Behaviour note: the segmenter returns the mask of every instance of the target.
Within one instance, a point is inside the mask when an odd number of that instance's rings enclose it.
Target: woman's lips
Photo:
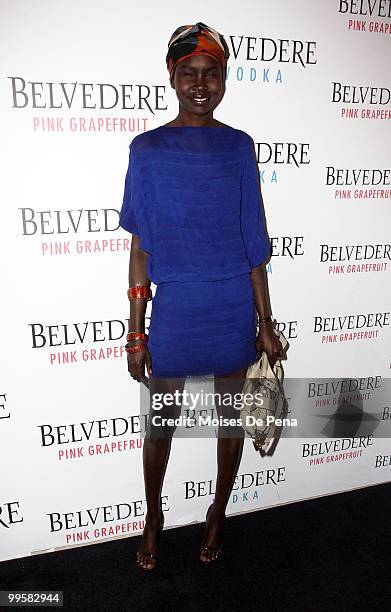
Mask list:
[[[208,102],[209,98],[207,97],[194,97],[192,98],[195,105],[200,106],[204,105]]]

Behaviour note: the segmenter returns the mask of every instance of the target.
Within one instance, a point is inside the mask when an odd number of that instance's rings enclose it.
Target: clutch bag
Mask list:
[[[281,360],[277,360],[272,368],[267,355],[263,350],[259,359],[248,367],[242,393],[244,400],[243,406],[240,412],[241,422],[244,429],[251,436],[255,450],[265,454],[269,451],[274,441],[277,427],[276,420],[281,418],[285,414],[286,406],[286,400],[283,387],[283,368],[281,364]],[[279,339],[284,350],[288,347],[288,342],[283,333],[274,328],[274,332]]]

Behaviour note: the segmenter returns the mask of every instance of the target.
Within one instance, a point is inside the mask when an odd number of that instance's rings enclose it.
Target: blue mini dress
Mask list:
[[[256,360],[256,312],[250,274],[252,268],[264,262],[270,254],[270,242],[267,232],[253,139],[245,132],[231,127],[177,127],[162,126],[134,136],[129,148],[129,162],[120,217],[120,227],[139,237],[141,249],[148,253],[147,272],[156,289],[152,302],[148,346],[152,363],[152,376],[163,378],[211,375],[220,376],[247,367]]]

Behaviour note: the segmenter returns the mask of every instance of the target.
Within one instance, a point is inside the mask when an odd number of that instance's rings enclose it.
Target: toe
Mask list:
[[[217,549],[204,548],[201,552],[200,556],[200,560],[204,562],[205,563],[209,563],[217,560],[221,552],[221,549]]]
[[[147,558],[145,561],[145,563],[144,568],[150,570],[148,569],[152,569],[154,566],[154,562],[151,558]]]
[[[207,549],[203,549],[201,553],[201,560],[205,563],[209,563],[211,560],[211,551]]]
[[[155,559],[142,553],[143,552],[138,552],[137,555],[137,562],[139,566],[146,570],[152,569],[155,565]]]

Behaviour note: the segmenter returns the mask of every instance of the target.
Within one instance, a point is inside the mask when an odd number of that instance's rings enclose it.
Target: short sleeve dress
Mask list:
[[[253,139],[246,132],[230,127],[177,127],[162,126],[135,136],[129,147],[129,162],[120,217],[121,228],[139,236],[141,249],[148,253],[147,272],[156,289],[152,302],[148,346],[152,361],[152,376],[157,377],[179,377],[227,374],[249,366],[256,358],[256,312],[250,275],[251,269],[265,261],[270,253],[270,242],[267,232]]]

